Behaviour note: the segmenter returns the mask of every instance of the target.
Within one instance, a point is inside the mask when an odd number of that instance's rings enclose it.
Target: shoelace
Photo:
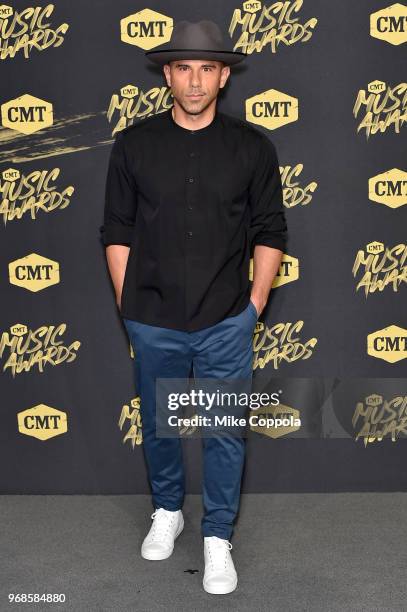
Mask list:
[[[175,519],[175,514],[170,517],[170,515],[163,508],[159,508],[152,513],[151,518],[154,519],[151,535],[151,540],[160,539],[167,537],[170,531],[170,527]]]
[[[232,550],[233,546],[229,541],[218,538],[212,538],[209,540],[207,540],[208,544],[208,548],[209,560],[212,567],[214,569],[226,570],[228,565],[228,560],[229,558],[228,551]],[[220,554],[223,552],[225,554]]]

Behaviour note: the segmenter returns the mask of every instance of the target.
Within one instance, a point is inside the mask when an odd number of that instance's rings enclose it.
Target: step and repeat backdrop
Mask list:
[[[144,52],[170,40],[176,21],[216,20],[233,49],[249,54],[245,61],[234,68],[218,102],[221,111],[246,120],[272,140],[278,152],[289,239],[269,300],[254,330],[253,392],[279,392],[280,405],[263,407],[249,432],[243,492],[405,490],[407,483],[402,457],[407,429],[407,167],[406,127],[407,115],[407,4],[373,0],[206,1],[59,0],[53,3],[21,1],[0,5],[0,99],[1,327],[0,332],[2,493],[149,493],[143,454],[143,428],[133,374],[134,355],[117,309],[100,233],[108,158],[117,132],[171,107],[172,97],[160,68],[147,61]],[[182,435],[188,474],[187,493],[199,493],[201,484],[201,442],[186,428]],[[265,426],[269,419],[280,420],[280,427]]]

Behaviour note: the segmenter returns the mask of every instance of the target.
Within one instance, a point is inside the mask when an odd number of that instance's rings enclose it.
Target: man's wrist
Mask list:
[[[253,291],[251,294],[250,298],[251,300],[255,305],[257,309],[259,316],[263,310],[266,304],[268,299],[268,295],[266,295],[262,292],[257,292]]]

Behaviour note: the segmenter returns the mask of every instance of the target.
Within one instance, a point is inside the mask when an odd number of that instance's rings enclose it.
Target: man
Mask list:
[[[153,522],[141,548],[142,557],[153,561],[168,558],[172,553],[175,540],[184,528],[182,510],[185,480],[180,437],[157,437],[155,383],[157,378],[188,378],[192,364],[195,378],[251,378],[253,370],[253,331],[265,305],[285,247],[287,230],[282,200],[282,187],[276,150],[268,137],[247,122],[219,112],[216,107],[219,90],[226,85],[231,67],[246,56],[224,48],[220,30],[216,24],[207,20],[194,23],[183,21],[174,26],[171,42],[146,53],[147,57],[161,66],[174,98],[173,107],[126,128],[117,134],[111,153],[107,178],[104,222],[101,231],[118,306],[134,350],[135,381],[140,400],[144,452],[155,510],[151,516]],[[204,514],[201,524],[204,547],[205,570],[203,584],[207,593],[231,593],[237,587],[237,575],[230,552],[233,525],[238,509],[246,441],[241,436],[203,437],[203,498]],[[250,292],[249,271],[250,256],[254,264],[253,284]]]

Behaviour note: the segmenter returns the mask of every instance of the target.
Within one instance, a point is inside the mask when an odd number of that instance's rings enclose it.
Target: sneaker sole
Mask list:
[[[225,588],[223,588],[219,585],[215,587],[209,587],[205,585],[205,581],[203,581],[203,587],[206,592],[210,594],[228,594],[232,592],[236,589],[238,581],[237,579],[236,579],[232,586],[229,586]]]
[[[163,560],[168,558],[173,554],[174,547],[168,552],[161,552],[163,553],[155,552],[154,553],[150,552],[141,550],[141,555],[144,559],[153,561],[158,560]],[[174,537],[174,543],[176,539],[180,534],[183,530],[184,526],[184,518],[182,521]]]

